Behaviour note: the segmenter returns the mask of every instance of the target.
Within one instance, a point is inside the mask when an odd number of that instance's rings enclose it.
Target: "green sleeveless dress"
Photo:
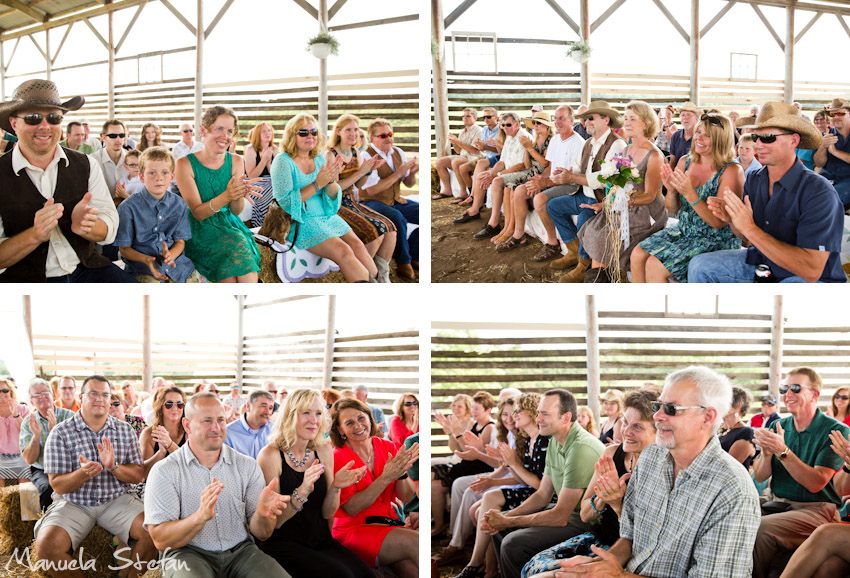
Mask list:
[[[231,277],[260,271],[260,254],[251,232],[231,211],[228,204],[210,217],[198,222],[189,210],[189,216],[192,238],[186,242],[186,254],[192,261],[199,272],[212,282]],[[232,157],[228,151],[223,166],[216,170],[210,169],[202,165],[193,152],[187,156],[192,167],[195,180],[202,202],[207,203],[226,189],[232,173]]]

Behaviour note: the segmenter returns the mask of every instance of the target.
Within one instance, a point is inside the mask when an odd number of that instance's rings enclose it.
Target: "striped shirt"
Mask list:
[[[90,461],[101,463],[97,446],[104,436],[111,441],[114,447],[116,464],[143,464],[138,438],[134,430],[128,423],[108,416],[105,424],[98,433],[93,430],[83,421],[82,412],[77,412],[72,418],[57,425],[48,437],[44,453],[44,471],[49,474],[64,474],[73,472],[81,467],[80,455]],[[65,500],[84,506],[95,506],[104,504],[126,493],[132,485],[119,480],[104,468],[98,475],[84,483],[78,490],[62,496]]]
[[[620,536],[632,541],[632,551],[626,570],[646,577],[733,578],[750,578],[753,565],[753,549],[761,517],[757,492],[746,470],[733,458],[722,449],[716,436],[712,436],[705,448],[686,469],[678,473],[674,484],[674,461],[667,449],[652,444],[642,451],[627,488],[620,523]]]
[[[43,470],[44,468],[44,456],[47,438],[50,432],[48,430],[48,420],[44,417],[36,410],[34,410],[40,426],[40,452],[38,458],[31,466]],[[29,419],[25,419],[21,425],[20,438],[19,440],[21,452],[25,449],[32,439],[33,435],[29,423]],[[56,419],[57,425],[65,421],[74,417],[75,412],[59,407],[54,407],[54,414]]]

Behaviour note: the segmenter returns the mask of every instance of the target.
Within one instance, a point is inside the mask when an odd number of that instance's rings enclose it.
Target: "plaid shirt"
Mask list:
[[[100,462],[97,446],[103,436],[109,438],[114,447],[116,464],[143,464],[138,438],[130,425],[108,415],[106,425],[98,432],[94,432],[83,420],[81,413],[76,413],[72,418],[56,426],[48,438],[44,454],[44,469],[45,473],[62,474],[70,473],[82,467],[79,460],[80,455],[91,461]],[[115,476],[104,469],[100,474],[84,483],[78,490],[62,497],[68,501],[85,506],[97,506],[108,502],[126,493],[131,488],[131,484],[119,481]]]
[[[687,468],[679,473],[673,488],[674,461],[668,450],[654,444],[643,449],[627,488],[620,523],[620,536],[632,541],[632,552],[626,570],[647,577],[661,577],[750,578],[753,565],[753,549],[761,517],[757,492],[746,470],[733,458],[721,449],[717,436],[712,436],[705,448]]]
[[[31,466],[43,470],[44,468],[44,456],[47,438],[49,433],[48,428],[48,422],[46,418],[41,416],[38,410],[33,410],[37,417],[41,429],[40,438],[40,452],[37,461]],[[25,449],[32,439],[32,433],[28,419],[24,419],[21,425],[20,440],[19,440],[21,452]],[[75,412],[59,407],[54,407],[54,414],[58,425],[63,422],[74,417]]]

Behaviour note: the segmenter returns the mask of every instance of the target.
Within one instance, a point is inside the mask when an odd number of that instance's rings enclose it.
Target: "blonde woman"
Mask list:
[[[30,412],[27,406],[18,402],[14,384],[8,379],[0,378],[0,487],[5,486],[6,479],[18,479],[20,484],[29,481],[30,473],[29,465],[23,459],[19,444],[21,425]]]
[[[617,389],[611,389],[606,391],[604,395],[599,397],[604,414],[606,418],[600,427],[600,433],[599,438],[602,443],[609,445],[615,442],[615,433],[624,411],[624,395],[622,391]]]
[[[850,425],[850,388],[846,387],[841,387],[832,395],[830,406],[828,409],[827,414],[846,425]]]
[[[161,141],[162,129],[154,123],[150,122],[143,125],[137,150],[141,152],[149,148],[156,146],[161,146]]]
[[[347,463],[334,473],[334,448],[326,439],[328,420],[325,413],[325,403],[318,390],[300,389],[291,393],[279,412],[267,446],[261,450],[257,458],[267,484],[278,479],[279,494],[291,496],[289,505],[278,518],[272,536],[259,547],[274,559],[294,578],[325,575],[337,578],[372,578],[371,569],[357,556],[332,537],[328,521],[332,519],[339,508],[341,491],[359,481],[366,473],[366,467],[352,468],[353,460]]]
[[[587,406],[578,407],[577,423],[595,437],[599,437],[599,434],[593,414]]]
[[[400,395],[396,401],[394,407],[395,414],[391,420],[389,435],[391,440],[400,445],[410,436],[419,431],[419,401],[417,395],[411,391]]]
[[[278,151],[274,138],[274,129],[269,122],[261,122],[253,127],[249,133],[249,141],[244,150],[245,171],[249,178],[260,178],[258,184],[262,190],[262,196],[254,201],[251,210],[251,227],[261,227],[269,206],[273,200],[273,192],[270,175],[271,164]]]
[[[320,152],[323,148],[324,137],[319,130],[317,122],[311,115],[301,113],[287,121],[281,145],[282,152],[273,160],[271,174],[275,199],[282,209],[292,217],[293,222],[287,240],[299,249],[308,249],[318,256],[330,259],[338,265],[347,282],[368,282],[376,276],[378,272],[375,264],[362,242],[341,217],[337,216],[342,200],[341,188],[337,182],[344,160],[338,156],[333,163],[326,163]]]

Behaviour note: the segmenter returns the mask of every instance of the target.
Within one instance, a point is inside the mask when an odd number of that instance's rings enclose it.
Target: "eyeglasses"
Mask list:
[[[115,401],[110,404],[112,408],[113,407],[118,407],[122,405],[123,404],[119,401]]]
[[[52,395],[51,392],[47,391],[46,392],[36,393],[31,394],[30,397],[32,399],[37,399],[46,396],[50,397]]]
[[[780,394],[784,395],[790,390],[792,393],[799,394],[803,388],[808,389],[815,389],[809,386],[805,386],[798,384],[790,384],[792,385],[781,384],[778,389]]]
[[[775,404],[769,401],[764,401],[760,404],[763,406],[774,406]]]
[[[417,401],[411,401],[409,402],[403,402],[404,407],[409,407],[413,406],[417,407],[419,406],[419,402]]]
[[[183,133],[192,133],[194,132],[193,129],[186,129],[181,131]]]
[[[185,403],[181,401],[176,402],[172,401],[168,401],[163,403],[163,406],[167,409],[171,409],[176,405],[178,409],[183,409],[185,405]]]
[[[277,390],[275,389],[270,389],[265,391],[269,392],[267,393],[276,394],[277,392]]]
[[[672,403],[667,403],[656,401],[652,401],[651,405],[653,412],[656,413],[663,408],[664,413],[669,416],[676,416],[678,411],[693,409],[705,409],[705,406],[677,406]]]
[[[121,139],[125,138],[126,134],[127,133],[110,133],[103,135],[111,139],[121,138]]]
[[[465,115],[463,115],[463,118],[473,118],[473,115],[469,114]]]
[[[125,167],[126,166],[129,168],[138,168],[139,166],[139,164],[138,163],[132,164],[125,163]]]
[[[850,395],[840,395],[836,394],[833,398],[834,399],[839,399],[846,400],[844,401],[850,400]],[[3,392],[3,390],[0,390],[0,392]]]
[[[8,389],[0,389],[0,393],[9,394],[10,392],[10,390]]]
[[[846,116],[847,112],[843,110],[839,110],[841,111],[836,111],[828,112],[829,117],[835,117],[837,116],[841,117]]]
[[[389,133],[378,134],[374,135],[375,138],[384,139],[388,138],[393,137],[394,133],[392,132],[387,132]]]
[[[72,386],[61,386],[57,389],[67,391],[74,391],[76,387]]]
[[[704,113],[700,118],[701,121],[706,122],[713,125],[721,127],[724,126],[719,115],[712,113]]]
[[[486,119],[490,119],[494,117],[496,115],[483,115],[483,118]]]
[[[88,391],[86,394],[90,399],[95,400],[99,398],[106,399],[110,399],[112,393],[108,392],[104,392],[100,393],[95,391]]]
[[[37,126],[41,124],[42,120],[47,120],[48,124],[53,125],[57,125],[61,124],[64,118],[62,114],[55,113],[51,113],[44,115],[40,113],[31,113],[23,116],[16,116],[13,118],[18,118],[24,120],[25,124],[32,126]]]
[[[297,135],[301,137],[314,136],[318,135],[318,129],[313,128],[315,129],[300,129],[297,131]]]
[[[753,139],[754,143],[756,143],[760,140],[765,144],[770,144],[776,141],[777,136],[796,134],[794,133],[787,132],[785,133],[766,133],[762,134],[750,133],[750,135]]]

